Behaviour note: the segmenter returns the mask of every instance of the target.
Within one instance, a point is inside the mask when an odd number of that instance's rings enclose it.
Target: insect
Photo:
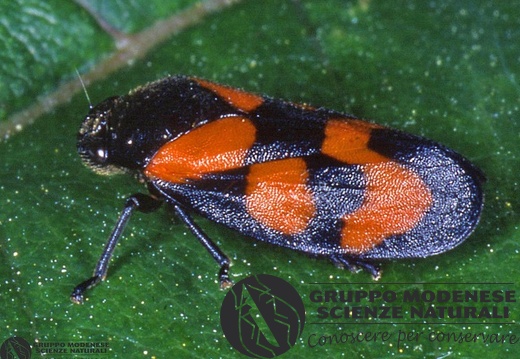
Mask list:
[[[483,204],[482,185],[485,179],[481,171],[459,154],[435,142],[334,111],[295,104],[250,93],[197,78],[171,76],[137,88],[125,96],[109,98],[92,108],[82,123],[78,136],[78,152],[85,163],[100,175],[129,171],[146,183],[149,194],[134,194],[128,198],[92,276],[74,289],[70,299],[77,303],[83,302],[84,292],[104,279],[116,244],[134,211],[153,212],[166,202],[220,265],[219,278],[222,287],[230,286],[229,259],[192,219],[191,214],[196,213],[255,239],[330,259],[335,264],[352,270],[363,268],[376,278],[381,274],[375,260],[426,257],[444,252],[457,246],[470,235],[478,223]]]

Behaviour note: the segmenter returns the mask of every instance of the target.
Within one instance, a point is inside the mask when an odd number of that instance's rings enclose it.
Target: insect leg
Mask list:
[[[162,204],[162,201],[148,195],[142,194],[135,194],[126,199],[124,207],[112,232],[108,239],[102,254],[96,266],[92,277],[81,283],[75,287],[70,297],[73,302],[79,304],[83,302],[83,295],[85,291],[93,287],[106,278],[108,266],[114,250],[134,210],[146,213],[154,211]]]
[[[378,280],[381,276],[381,272],[379,268],[375,265],[369,262],[339,254],[337,255],[332,255],[328,258],[335,264],[344,267],[352,272],[356,271],[357,267],[360,267],[371,274],[374,280]]]
[[[232,285],[232,282],[229,278],[229,266],[230,262],[228,258],[220,249],[195,223],[188,213],[178,205],[176,204],[172,206],[179,217],[188,227],[206,249],[220,266],[219,275],[220,284],[221,288],[226,288]]]

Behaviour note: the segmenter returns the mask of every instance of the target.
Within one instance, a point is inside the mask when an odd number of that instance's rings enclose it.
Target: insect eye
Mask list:
[[[107,135],[108,137],[106,116],[102,116],[99,114],[95,116],[91,115],[87,116],[78,135],[78,152],[86,164],[93,168],[105,166],[108,158]]]
[[[100,160],[105,161],[107,157],[107,153],[106,149],[102,148],[101,148],[97,150],[97,156]]]

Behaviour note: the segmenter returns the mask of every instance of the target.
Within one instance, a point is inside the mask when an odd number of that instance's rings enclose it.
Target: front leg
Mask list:
[[[131,196],[126,200],[124,207],[107,242],[100,258],[97,263],[92,277],[86,280],[75,287],[70,297],[72,301],[77,304],[83,303],[85,291],[95,286],[106,278],[109,262],[113,254],[113,252],[133,212],[137,210],[141,212],[148,213],[157,210],[162,203],[162,201],[152,196],[138,193]]]

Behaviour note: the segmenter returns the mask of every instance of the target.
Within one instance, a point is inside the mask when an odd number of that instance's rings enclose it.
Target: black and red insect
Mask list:
[[[95,172],[106,174],[123,171],[134,173],[146,183],[150,194],[136,194],[129,197],[91,278],[76,287],[71,296],[74,302],[82,303],[84,292],[105,278],[112,253],[133,211],[151,212],[166,202],[220,265],[219,279],[222,286],[229,285],[229,259],[193,221],[190,213],[195,213],[261,241],[328,258],[335,263],[351,269],[361,266],[377,278],[380,273],[374,260],[425,257],[441,253],[457,246],[469,236],[478,223],[483,204],[482,185],[484,177],[481,171],[459,154],[435,142],[326,109],[304,106],[262,96],[195,78],[176,76],[166,78],[135,89],[125,96],[109,98],[92,108],[82,124],[78,137],[78,150],[81,157]]]

